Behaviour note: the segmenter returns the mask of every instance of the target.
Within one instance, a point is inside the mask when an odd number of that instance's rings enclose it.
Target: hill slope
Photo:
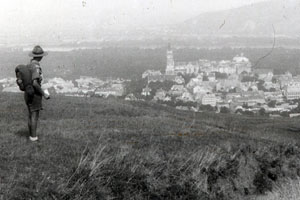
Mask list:
[[[193,33],[202,35],[213,35],[218,36],[222,35],[233,36],[262,36],[273,37],[273,30],[272,25],[274,25],[277,37],[279,35],[291,37],[298,37],[300,30],[299,21],[300,23],[300,5],[298,0],[290,0],[286,1],[282,0],[273,0],[271,1],[267,1],[229,10],[202,14],[197,17],[188,20],[181,24],[177,25],[175,29],[181,32],[182,31],[186,33]]]
[[[26,120],[26,111],[21,94],[9,94],[1,93],[0,100],[1,109],[0,116],[0,199],[117,199],[249,199],[272,189],[273,184],[281,181],[285,177],[295,177],[300,171],[300,150],[294,141],[299,141],[297,120],[281,119],[250,118],[232,115],[218,115],[210,113],[191,113],[176,110],[155,104],[142,102],[125,102],[117,99],[77,98],[55,96],[45,103],[45,109],[42,113],[39,129],[40,142],[35,144],[27,141]]]

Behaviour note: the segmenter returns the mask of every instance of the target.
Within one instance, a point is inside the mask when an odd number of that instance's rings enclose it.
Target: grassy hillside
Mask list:
[[[251,199],[270,191],[277,185],[285,182],[286,178],[296,178],[300,173],[300,150],[298,144],[300,127],[297,119],[276,119],[254,118],[232,115],[218,115],[210,113],[189,113],[150,103],[140,102],[126,102],[122,100],[112,99],[107,100],[95,98],[78,98],[55,96],[50,101],[45,101],[38,131],[40,139],[39,143],[32,143],[27,140],[26,119],[27,112],[21,94],[12,94],[0,93],[0,200],[21,199],[61,199],[65,200],[82,199],[219,199]]]

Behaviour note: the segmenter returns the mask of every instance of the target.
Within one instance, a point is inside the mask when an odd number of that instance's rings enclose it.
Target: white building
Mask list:
[[[205,94],[202,99],[201,103],[203,104],[201,105],[210,105],[214,107],[215,107],[217,103],[217,99],[215,95],[216,94]]]
[[[231,61],[229,60],[223,60],[219,62],[218,67],[218,72],[223,73],[229,74],[233,74],[236,73],[236,70],[235,66],[233,66]]]
[[[150,96],[151,95],[151,91],[152,91],[150,87],[148,87],[148,85],[144,88],[143,89],[141,94],[144,96]]]
[[[170,90],[169,93],[170,95],[175,96],[179,96],[183,94],[183,93],[187,91],[187,89],[182,85],[173,85]]]
[[[158,100],[164,100],[166,97],[166,93],[167,95],[166,91],[165,91],[162,89],[158,89],[156,92],[156,93],[153,99],[157,101]]]
[[[213,90],[214,89],[207,85],[200,85],[198,86],[197,86],[193,88],[193,94],[202,94],[211,93]]]
[[[262,68],[260,69],[256,69],[255,68],[254,73],[257,74],[259,79],[266,81],[272,81],[273,75],[274,77],[273,70],[274,69],[270,69]]]
[[[251,68],[252,66],[248,58],[244,57],[244,55],[243,54],[235,56],[232,61],[230,60],[223,60],[219,62],[206,60],[204,59],[199,59],[198,61],[188,62],[174,62],[174,58],[172,49],[171,49],[170,45],[169,45],[166,56],[167,56],[167,63],[165,73],[168,75],[175,75],[180,73],[183,74],[197,74],[201,72],[209,73],[216,72],[224,73],[229,74],[239,74],[243,72],[251,73]]]
[[[194,100],[193,95],[189,92],[187,91],[185,92],[180,96],[175,99],[180,100],[184,102],[193,102]]]
[[[238,55],[233,58],[233,62],[232,63],[235,67],[236,69],[236,73],[238,74],[242,74],[240,73],[245,72],[249,73],[253,70],[251,70],[252,66],[251,63],[248,58],[244,57],[243,53],[240,55]]]
[[[292,82],[288,84],[285,88],[285,95],[287,99],[287,100],[298,99],[300,98],[300,82]]]
[[[158,75],[162,75],[162,73],[158,70],[146,70],[142,75],[143,80],[145,78],[146,78],[151,75],[153,76]]]
[[[187,85],[188,88],[191,88],[196,86],[201,85],[201,84],[203,81],[203,76],[204,75],[200,74],[195,78],[192,78]]]

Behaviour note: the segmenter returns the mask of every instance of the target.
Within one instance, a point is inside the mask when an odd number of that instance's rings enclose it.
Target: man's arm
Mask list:
[[[32,84],[36,92],[40,94],[46,98],[46,99],[50,99],[50,95],[45,93],[43,89],[42,88],[40,83],[41,83],[42,76],[40,75],[42,74],[41,69],[38,65],[34,65],[34,68],[31,68],[32,72]]]
[[[36,79],[32,81],[34,82],[32,84],[34,88],[37,92],[43,96],[46,94],[44,92],[37,80]]]
[[[34,88],[36,91],[47,99],[48,99],[51,97],[47,94],[46,94],[38,82],[37,79],[34,79],[33,82],[33,84],[32,84]]]

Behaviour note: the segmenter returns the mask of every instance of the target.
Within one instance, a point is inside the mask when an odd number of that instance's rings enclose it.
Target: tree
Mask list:
[[[142,91],[145,86],[146,88],[147,82],[147,80],[145,79],[138,79],[136,80],[132,80],[125,85],[126,94],[128,94],[132,93],[136,95],[136,94],[140,94]]]
[[[236,93],[237,92],[237,88],[236,87],[234,88],[230,88],[228,92],[229,93]]]
[[[275,108],[276,104],[276,100],[271,100],[273,101],[268,102],[268,106],[271,108]]]
[[[265,116],[266,114],[266,110],[263,108],[262,107],[259,111],[259,115],[261,116]]]
[[[214,111],[214,107],[213,107],[210,105],[202,105],[202,103],[199,107],[200,110],[205,111]]]
[[[238,108],[235,112],[236,114],[239,113],[243,114],[243,110],[240,108]]]
[[[215,75],[216,79],[227,79],[228,77],[229,76],[225,73],[215,72]]]
[[[203,76],[203,81],[209,81],[208,76]]]
[[[251,76],[243,76],[241,82],[254,82],[256,80],[255,77]]]
[[[190,82],[191,79],[196,77],[196,75],[194,74],[184,74],[180,73],[179,75],[184,79],[186,84]]]
[[[230,112],[229,108],[225,107],[221,107],[220,109],[220,113],[225,113],[223,114],[229,113],[230,113]]]
[[[177,84],[172,81],[165,81],[163,82],[151,82],[149,85],[149,87],[153,90],[151,91],[157,92],[155,91],[161,88],[166,91],[170,90],[173,85],[175,84]]]
[[[264,86],[265,81],[261,80],[259,80],[257,86],[258,90],[267,91],[267,90]]]
[[[285,111],[284,111],[279,114],[284,117],[289,117],[289,112]]]
[[[276,77],[273,76],[272,79],[272,83],[277,83],[277,81],[278,81]]]
[[[250,116],[254,116],[254,112],[246,110],[244,113],[246,115]]]
[[[250,108],[249,107],[247,103],[243,103],[242,107],[246,109]]]

